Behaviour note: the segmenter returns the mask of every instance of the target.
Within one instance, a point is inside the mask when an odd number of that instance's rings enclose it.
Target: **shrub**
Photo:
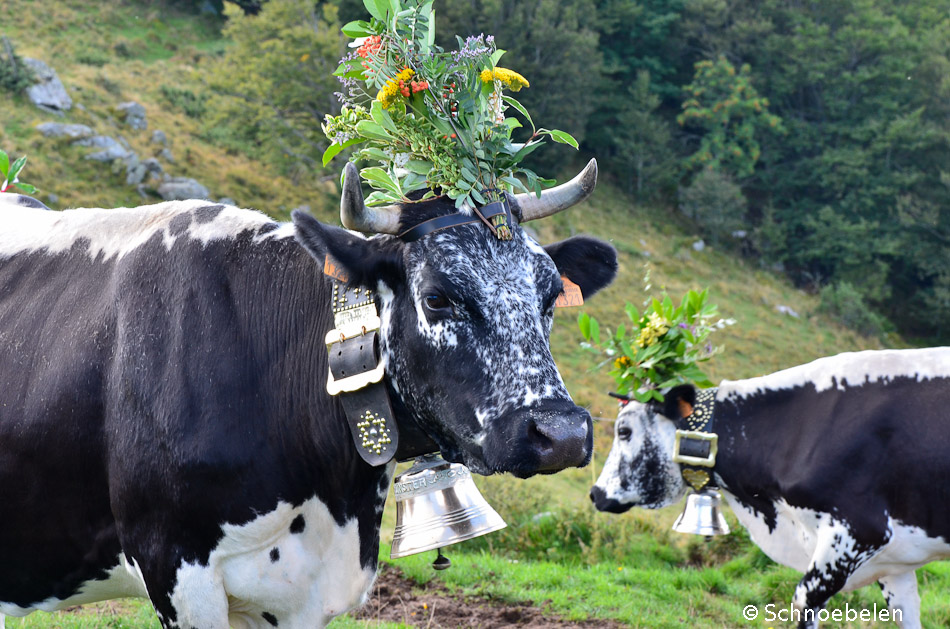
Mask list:
[[[827,285],[820,290],[820,304],[817,311],[829,315],[848,327],[867,337],[880,337],[893,329],[891,323],[883,316],[875,312],[868,306],[860,292],[851,284],[847,282],[840,282]]]
[[[705,234],[715,245],[731,238],[733,233],[745,228],[744,220],[747,207],[747,202],[739,186],[726,174],[714,168],[708,167],[698,173],[688,187],[679,189],[679,208],[683,213],[697,222]]]
[[[26,90],[34,81],[33,73],[16,53],[8,38],[4,36],[0,40],[0,89],[16,93]]]
[[[160,87],[162,94],[170,104],[180,109],[188,116],[192,118],[200,118],[206,113],[206,105],[203,99],[190,90],[164,85]]]

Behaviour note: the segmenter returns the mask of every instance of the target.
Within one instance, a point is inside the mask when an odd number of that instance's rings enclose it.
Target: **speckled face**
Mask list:
[[[590,495],[598,510],[621,513],[635,506],[654,509],[667,506],[678,500],[686,490],[678,467],[672,460],[675,437],[675,427],[672,421],[660,414],[654,406],[631,401],[623,407],[615,424],[614,440],[603,469]]]
[[[406,284],[393,291],[382,289],[383,352],[388,361],[387,370],[400,397],[438,442],[446,458],[463,462],[479,474],[506,470],[523,476],[586,463],[590,450],[589,414],[573,404],[551,355],[548,343],[555,301],[562,288],[560,273],[548,253],[516,226],[513,241],[499,241],[482,225],[468,225],[438,232],[406,246],[403,251]],[[555,433],[570,432],[569,451],[550,453]]]

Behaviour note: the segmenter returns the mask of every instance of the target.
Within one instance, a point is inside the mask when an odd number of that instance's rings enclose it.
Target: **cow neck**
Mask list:
[[[348,287],[341,278],[332,276],[333,266],[329,257],[325,266],[332,285],[332,305],[334,328],[326,334],[329,364],[327,390],[330,395],[338,396],[342,404],[354,446],[363,460],[373,466],[384,465],[394,458],[401,461],[438,450],[438,446],[414,422],[407,418],[397,421],[384,378],[384,365],[380,359],[379,343],[380,323],[375,292],[368,288]]]
[[[673,453],[673,461],[680,464],[682,476],[687,483],[697,491],[707,487],[718,487],[714,478],[716,459],[718,448],[718,435],[714,428],[717,387],[696,391],[695,403],[691,406],[684,402],[682,404],[687,412],[676,424],[675,442]]]

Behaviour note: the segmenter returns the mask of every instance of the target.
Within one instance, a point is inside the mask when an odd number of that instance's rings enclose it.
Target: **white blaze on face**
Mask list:
[[[676,502],[685,491],[679,468],[672,460],[675,437],[675,427],[670,420],[656,413],[650,406],[636,402],[631,402],[622,408],[615,425],[614,441],[595,487],[603,491],[607,499],[621,504],[651,508],[660,508]]]

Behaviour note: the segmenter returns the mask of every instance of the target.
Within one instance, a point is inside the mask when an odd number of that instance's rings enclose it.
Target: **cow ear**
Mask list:
[[[663,408],[662,412],[664,416],[675,422],[680,420],[690,415],[695,405],[696,397],[696,390],[693,385],[685,384],[673,388],[664,395]]]
[[[615,278],[618,266],[616,250],[608,243],[586,236],[577,236],[543,247],[555,263],[561,275],[565,276],[580,287],[583,297],[588,298],[607,285]]]
[[[323,267],[328,255],[346,278],[346,282],[351,285],[369,288],[376,288],[378,282],[382,281],[392,288],[402,281],[404,274],[400,252],[401,244],[391,239],[384,241],[373,239],[367,239],[340,228],[323,224],[305,212],[297,210],[292,213],[292,219],[296,227],[296,239],[317,261]]]

